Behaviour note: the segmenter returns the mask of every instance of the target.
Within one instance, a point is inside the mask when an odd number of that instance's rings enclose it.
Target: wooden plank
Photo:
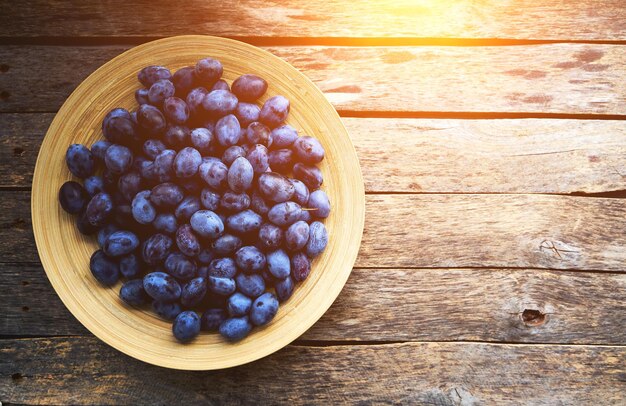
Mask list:
[[[619,271],[623,271],[626,260],[626,201],[621,199],[538,195],[370,195],[366,196],[366,224],[357,267],[409,267],[413,268],[468,267],[506,267]],[[0,242],[0,256],[3,262],[33,262],[38,260],[31,230],[29,192],[0,192]]]
[[[344,118],[344,122],[354,142],[362,167],[367,192],[477,193],[600,193],[626,189],[626,121],[610,120],[526,119],[474,120],[439,119],[392,119]],[[37,153],[53,114],[24,114],[0,114],[0,187],[30,187]]]
[[[602,404],[612,405],[623,404],[626,400],[626,347],[541,345],[499,345],[476,343],[411,343],[376,346],[288,347],[271,356],[248,365],[220,371],[206,372],[173,371],[148,365],[130,358],[91,338],[0,340],[0,389],[3,403],[38,404],[225,404],[256,404],[260,398],[270,404],[318,404],[355,403],[434,404],[438,405],[519,403],[521,399],[528,404],[591,404],[601,400]]]
[[[574,40],[626,40],[626,12],[623,3],[618,0],[571,2],[564,0],[539,1],[535,0],[491,0],[478,2],[445,0],[353,2],[348,3],[337,0],[314,3],[303,0],[272,2],[249,0],[216,3],[197,0],[186,2],[183,8],[176,3],[160,2],[156,8],[152,2],[144,1],[130,3],[119,0],[102,1],[95,5],[79,1],[47,2],[44,8],[38,0],[21,1],[18,7],[8,2],[0,6],[0,37],[79,37],[83,38],[120,36],[129,37],[154,37],[188,34],[205,34],[235,37],[251,37],[272,40],[276,37],[289,37],[295,40],[308,37],[354,38],[400,37],[405,38],[483,38]]]
[[[621,45],[547,44],[545,45],[477,47],[330,47],[326,46],[278,47],[265,48],[291,63],[312,79],[324,92],[337,109],[345,113],[360,113],[391,112],[409,114],[421,112],[517,113],[530,114],[626,114],[626,83],[622,80],[626,62],[626,53]],[[79,47],[1,46],[0,59],[5,66],[0,76],[0,111],[56,111],[69,94],[87,75],[109,59],[125,50],[127,46]],[[45,86],[33,86],[32,83],[45,83]],[[45,64],[32,62],[45,59]]]
[[[622,298],[626,287],[626,275],[543,271],[538,270],[458,269],[363,269],[356,268],[333,307],[301,339],[307,341],[466,341],[581,344],[626,344],[626,304]],[[64,307],[47,280],[41,266],[6,264],[1,267],[0,291],[13,292],[0,301],[0,336],[90,335]]]

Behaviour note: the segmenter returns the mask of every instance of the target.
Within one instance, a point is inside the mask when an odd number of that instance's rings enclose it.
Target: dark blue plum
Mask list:
[[[175,210],[175,215],[178,220],[183,221],[188,221],[194,213],[201,209],[200,198],[191,195],[184,198],[182,202],[179,204]]]
[[[307,165],[299,162],[294,165],[293,170],[293,175],[298,179],[302,181],[310,190],[314,190],[319,189],[323,182],[323,176],[321,172],[316,166]]]
[[[250,320],[254,325],[259,326],[265,325],[273,319],[277,313],[279,307],[279,303],[275,295],[269,292],[260,296],[254,301],[250,310]]]
[[[310,164],[320,163],[324,158],[325,153],[324,149],[319,141],[315,138],[308,136],[300,136],[294,143],[292,147],[299,161]]]
[[[87,192],[89,196],[93,196],[97,194],[105,191],[104,179],[100,176],[94,176],[87,177],[84,181],[84,187]]]
[[[297,140],[298,134],[296,129],[289,125],[284,125],[274,129],[271,133],[272,139],[272,147],[278,149],[283,148],[287,148],[291,147],[293,143]]]
[[[192,177],[198,173],[199,166],[202,162],[202,157],[199,151],[194,148],[190,147],[185,147],[179,151],[175,158],[173,165],[174,171],[178,178],[188,178]]]
[[[212,159],[204,162],[200,165],[199,170],[200,177],[214,190],[220,190],[227,186],[227,181],[229,170],[227,166],[218,159]]]
[[[234,113],[240,124],[242,128],[246,128],[250,124],[259,120],[260,108],[255,104],[251,103],[239,102],[234,112]]]
[[[271,252],[266,255],[267,264],[269,272],[276,278],[280,280],[287,278],[290,274],[291,269],[290,266],[290,259],[287,253],[284,250],[281,249]]]
[[[219,295],[226,296],[232,294],[236,289],[236,284],[233,278],[228,278],[209,276],[208,279],[208,287],[210,291],[214,293]]]
[[[246,315],[249,311],[252,304],[252,300],[248,297],[242,294],[243,293],[236,292],[229,297],[227,307],[230,316],[234,317],[238,317]]]
[[[119,230],[118,226],[114,224],[107,224],[98,231],[97,238],[98,243],[101,248],[103,247],[107,238],[113,233]]]
[[[244,274],[239,274],[236,278],[236,283],[238,291],[251,298],[255,298],[261,295],[265,290],[265,282],[262,276],[255,274],[248,275]]]
[[[135,91],[135,99],[139,105],[148,104],[150,103],[149,96],[149,89],[144,88],[140,88]]]
[[[205,111],[209,113],[212,117],[222,117],[233,112],[237,106],[238,100],[236,96],[227,90],[217,89],[219,90],[213,90],[206,95],[202,101],[202,105]]]
[[[224,278],[234,278],[237,273],[237,269],[236,262],[232,258],[228,257],[218,258],[211,261],[208,268],[209,276],[219,277]]]
[[[190,66],[178,69],[173,75],[171,80],[176,88],[176,94],[182,96],[186,95],[195,85],[196,80],[195,77],[195,67]]]
[[[143,286],[143,279],[134,279],[128,281],[124,283],[120,289],[119,296],[122,301],[129,305],[134,306],[140,306],[144,305],[148,303],[150,299],[145,290]]]
[[[258,238],[259,246],[265,250],[274,250],[278,249],[281,245],[283,241],[284,234],[283,230],[279,227],[273,224],[269,223],[263,223],[259,229]]]
[[[115,260],[108,257],[106,255],[102,250],[97,250],[92,255],[90,259],[90,268],[91,272],[98,282],[106,286],[112,286],[119,280],[119,265]]]
[[[295,286],[292,277],[288,277],[278,281],[274,284],[274,288],[279,301],[283,302],[287,300],[292,296]]]
[[[152,224],[156,230],[168,234],[172,234],[176,232],[179,226],[175,215],[170,213],[160,213],[156,215],[156,216]]]
[[[151,104],[155,106],[161,106],[167,98],[172,97],[175,93],[175,88],[173,83],[169,80],[165,79],[161,79],[154,83],[150,87],[148,93],[148,98]]]
[[[272,207],[272,208],[268,213],[268,217],[271,222],[281,227],[289,226],[299,220],[300,220],[302,210],[300,205],[294,202],[289,201],[287,202],[279,203]]]
[[[258,122],[252,122],[247,126],[246,131],[246,139],[249,144],[259,144],[263,145],[268,148],[272,145],[273,141],[271,134],[271,130],[265,124]]]
[[[174,302],[152,301],[152,309],[157,315],[166,320],[172,321],[182,312],[182,308],[178,302]]]
[[[239,157],[233,162],[228,171],[228,185],[230,186],[231,190],[237,193],[242,193],[251,188],[254,177],[254,170],[250,162],[245,157]]]
[[[216,122],[215,129],[215,136],[219,144],[225,147],[228,147],[236,144],[239,142],[241,135],[241,128],[240,124],[235,115],[230,114],[221,118]]]
[[[223,67],[220,61],[213,58],[208,57],[200,60],[196,63],[195,68],[195,76],[200,83],[213,86],[212,85],[221,78],[223,71]]]
[[[217,331],[219,327],[227,318],[227,314],[223,309],[217,308],[211,308],[206,310],[203,314],[201,318],[201,330],[206,331]]]
[[[221,196],[220,202],[220,207],[226,211],[230,213],[234,213],[242,211],[250,207],[250,198],[247,194],[243,193],[239,194],[228,191]]]
[[[245,157],[246,153],[243,147],[237,145],[233,145],[235,146],[228,147],[224,152],[221,159],[224,164],[230,166],[237,158],[241,157]]]
[[[156,300],[166,302],[172,302],[176,301],[180,298],[182,290],[178,282],[171,276],[163,272],[153,272],[146,275],[143,280],[144,289],[149,296]]]
[[[138,255],[134,253],[131,253],[123,256],[119,259],[120,271],[123,276],[128,279],[132,279],[140,276],[142,272],[142,264],[140,259]]]
[[[132,165],[133,159],[133,155],[130,149],[122,145],[113,144],[106,150],[105,157],[105,164],[107,168],[113,173],[117,175],[124,173],[130,169]]]
[[[93,144],[91,148],[91,151],[94,157],[98,162],[103,163],[104,161],[105,153],[108,148],[108,147],[112,145],[112,143],[106,140],[100,140]]]
[[[310,194],[307,205],[308,208],[316,209],[312,211],[312,216],[319,218],[327,218],[329,215],[331,210],[330,206],[330,202],[328,197],[326,193],[322,190],[318,189]]]
[[[259,249],[254,246],[244,246],[237,251],[235,255],[235,260],[238,267],[244,272],[249,274],[259,272],[265,268],[266,264],[266,257]]]
[[[109,112],[105,117],[102,124],[102,128],[103,134],[107,140],[113,143],[127,145],[134,143],[137,139],[137,126],[130,113],[124,109],[117,108]]]
[[[208,154],[211,148],[213,140],[213,135],[212,131],[206,128],[200,127],[192,130],[190,134],[190,140],[193,147],[197,149],[200,153],[204,154]]]
[[[224,234],[214,240],[211,246],[216,255],[231,255],[242,246],[242,242],[240,238],[236,236],[229,234]]]
[[[291,199],[295,192],[294,184],[286,177],[278,173],[272,172],[268,172],[266,173],[262,173],[258,178],[258,188],[264,198],[268,201],[278,203],[285,202]]]
[[[238,98],[240,100],[247,102],[254,102],[266,93],[268,87],[268,83],[260,77],[252,74],[244,74],[233,81],[232,86],[232,91]]]
[[[255,189],[252,194],[251,199],[251,208],[257,213],[264,215],[268,213],[271,208],[267,203],[258,190]]]
[[[84,209],[90,200],[88,192],[79,183],[72,181],[68,181],[61,186],[58,197],[61,207],[67,212],[71,214],[77,214]]]
[[[139,106],[137,113],[137,121],[139,126],[147,135],[152,136],[161,134],[166,128],[166,119],[159,109],[149,104],[144,104]]]
[[[171,238],[163,234],[158,233],[151,236],[143,243],[142,252],[142,259],[149,265],[158,265],[163,262],[170,252],[173,242]]]
[[[307,242],[306,249],[307,255],[312,258],[317,256],[326,248],[328,241],[328,234],[326,229],[323,223],[316,221],[310,224],[309,242]]]
[[[183,288],[181,296],[181,304],[186,307],[191,307],[195,306],[201,302],[204,298],[207,292],[207,284],[205,278],[201,277],[193,279],[186,284]]]
[[[267,171],[269,167],[269,163],[268,152],[267,147],[261,144],[257,144],[250,148],[245,158],[250,162],[255,173],[259,174]]]
[[[87,212],[83,210],[83,211],[79,213],[77,220],[77,227],[80,233],[84,235],[91,235],[97,232],[99,228],[99,226],[95,226],[89,223],[87,219],[86,213]]]
[[[143,154],[147,157],[152,160],[156,159],[157,156],[166,149],[166,145],[160,140],[156,139],[149,139],[144,142],[142,148]]]
[[[203,87],[198,87],[191,90],[187,95],[185,101],[189,108],[192,115],[196,114],[202,110],[202,105],[203,101],[208,93],[209,93],[207,89]]]
[[[293,151],[290,149],[284,148],[270,151],[268,155],[268,162],[272,170],[276,171],[287,172],[291,170],[293,166],[294,162]]]
[[[85,217],[87,222],[93,226],[100,227],[104,225],[110,218],[114,208],[114,204],[111,195],[104,193],[99,193],[90,200],[85,210]]]
[[[220,334],[227,340],[232,342],[239,341],[247,336],[252,329],[252,325],[247,317],[242,317],[230,318],[226,320],[220,325],[219,330]]]
[[[132,171],[126,173],[118,178],[118,190],[127,201],[132,201],[136,194],[140,192],[143,188],[143,181],[141,176],[138,172]]]
[[[149,199],[156,207],[163,208],[175,208],[184,198],[184,194],[182,189],[177,184],[169,182],[165,182],[154,187],[151,191]]]
[[[307,255],[303,252],[299,252],[292,255],[291,260],[291,272],[295,281],[300,282],[306,279],[310,273],[311,269],[311,264],[310,260]]]
[[[172,78],[171,72],[167,68],[163,66],[152,65],[146,67],[139,71],[138,76],[138,80],[146,87],[150,87],[154,83],[162,79],[166,79],[168,80]]]
[[[224,225],[219,216],[212,211],[208,210],[199,210],[192,215],[190,221],[191,228],[200,236],[206,238],[215,239],[224,232]]]
[[[292,183],[294,187],[294,191],[293,200],[302,206],[305,206],[309,200],[310,196],[310,192],[306,185],[302,182],[296,179],[289,179],[291,183]]]
[[[187,127],[182,125],[173,125],[169,124],[166,129],[163,140],[170,148],[179,149],[187,145],[189,141],[190,137],[191,130]]]
[[[206,188],[201,191],[200,198],[201,203],[203,207],[209,210],[214,211],[219,208],[220,199],[221,199],[219,194],[209,189]]]
[[[286,120],[290,110],[290,101],[283,96],[278,95],[270,98],[264,103],[259,116],[259,120],[271,128],[275,128],[281,124]]]
[[[222,79],[217,80],[219,81],[214,82],[216,83],[211,87],[211,91],[216,90],[226,90],[230,91],[231,90],[230,87],[226,81]]]
[[[168,274],[169,274],[180,280],[190,280],[196,276],[197,266],[193,260],[178,252],[173,253],[169,254],[164,263],[164,267]]]
[[[192,257],[198,254],[201,249],[200,244],[197,237],[194,233],[193,230],[189,224],[182,224],[178,229],[176,233],[176,243],[180,251],[187,256]]]
[[[148,224],[154,221],[157,215],[156,210],[151,201],[150,196],[151,192],[146,190],[147,191],[142,191],[136,194],[132,201],[131,206],[131,212],[133,217],[138,223],[143,224]]]
[[[73,144],[68,147],[66,154],[66,163],[69,170],[74,176],[81,178],[86,178],[94,174],[95,168],[95,160],[93,154],[88,148],[81,144]]]
[[[173,96],[165,99],[163,103],[163,111],[166,118],[170,123],[181,124],[186,123],[189,118],[190,114],[190,110],[185,101],[177,97]]]
[[[229,216],[226,220],[226,226],[228,230],[234,233],[239,234],[245,234],[254,232],[258,231],[262,223],[262,217],[253,211],[248,209],[236,214]]]
[[[123,230],[121,231],[116,231],[109,236],[104,243],[103,250],[109,257],[119,257],[130,253],[138,247],[140,243],[139,238],[132,232]]]
[[[179,342],[184,343],[190,342],[192,340],[200,333],[200,318],[195,311],[183,311],[175,319],[172,327],[173,335]]]
[[[308,242],[309,236],[309,225],[304,221],[300,220],[288,227],[285,233],[285,245],[287,249],[292,252],[298,251],[304,248]]]

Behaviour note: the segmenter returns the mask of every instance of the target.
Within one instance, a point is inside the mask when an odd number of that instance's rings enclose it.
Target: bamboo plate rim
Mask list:
[[[37,157],[32,186],[31,210],[34,236],[40,258],[47,276],[61,300],[74,316],[95,336],[120,351],[139,360],[164,367],[186,370],[209,370],[227,368],[251,362],[279,350],[300,336],[320,318],[334,301],[347,281],[358,254],[365,221],[365,198],[363,181],[355,149],[338,114],[319,89],[305,76],[287,62],[262,49],[235,40],[211,36],[189,35],[156,40],[130,49],[101,66],[79,85],[66,100],[49,127]],[[331,198],[332,213],[324,222],[329,232],[329,244],[324,253],[314,260],[309,278],[297,286],[292,297],[281,306],[274,320],[262,328],[256,327],[246,339],[234,344],[226,343],[215,333],[203,333],[190,344],[177,344],[171,333],[171,323],[162,320],[148,310],[132,310],[116,298],[120,283],[111,288],[101,287],[88,270],[89,255],[97,248],[95,238],[82,236],[76,229],[74,218],[61,210],[57,199],[58,189],[62,183],[73,178],[64,164],[65,151],[72,142],[91,144],[102,137],[100,123],[106,112],[115,107],[135,108],[134,92],[140,85],[135,77],[139,69],[150,64],[162,64],[173,70],[190,64],[205,56],[211,56],[221,60],[224,66],[224,78],[230,82],[242,73],[256,73],[268,80],[269,88],[261,102],[274,95],[283,94],[292,101],[292,108],[287,122],[303,133],[318,137],[326,149],[326,158],[320,166],[325,178],[323,188]]]

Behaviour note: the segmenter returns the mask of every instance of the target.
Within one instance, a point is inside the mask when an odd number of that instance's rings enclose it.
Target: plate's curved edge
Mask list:
[[[61,114],[68,107],[68,102],[75,93],[79,93],[89,78],[98,74],[100,70],[105,70],[107,66],[114,63],[119,59],[127,57],[129,53],[136,52],[143,47],[153,46],[164,43],[183,41],[193,39],[212,39],[252,47],[258,52],[264,53],[267,57],[279,62],[289,69],[296,70],[304,80],[324,98],[323,92],[304,74],[282,59],[268,51],[233,39],[199,35],[187,35],[160,39],[149,42],[130,49],[113,58],[94,71],[76,87],[60,108],[48,129],[38,153],[33,176],[31,202],[31,219],[33,226],[33,231],[39,257],[47,277],[56,291],[60,282],[47,270],[54,265],[41,254],[43,232],[39,227],[40,222],[35,205],[39,191],[34,186],[42,175],[40,162],[46,146],[51,142],[49,135],[58,127]],[[127,355],[153,365],[180,370],[214,370],[234,367],[252,362],[265,357],[276,351],[280,350],[294,341],[313,325],[332,305],[341,292],[352,271],[358,255],[358,249],[345,261],[351,264],[348,272],[342,273],[343,277],[339,280],[341,286],[331,300],[327,300],[324,306],[319,306],[319,315],[315,317],[315,321],[310,325],[292,330],[293,338],[276,348],[269,346],[255,353],[253,357],[236,363],[227,362],[201,366],[195,364],[184,368],[167,358],[162,359],[157,363],[139,353],[123,348],[119,348],[114,341],[104,334],[97,334],[99,328],[80,312],[76,312],[72,303],[68,302],[62,295],[57,295],[72,314],[94,335],[111,347]],[[357,153],[347,130],[336,109],[332,108],[332,113],[341,126],[358,169],[354,175],[358,176],[358,198],[361,204],[356,206],[360,211],[359,215],[353,218],[358,229],[358,247],[362,241],[365,222],[365,191],[362,173]]]

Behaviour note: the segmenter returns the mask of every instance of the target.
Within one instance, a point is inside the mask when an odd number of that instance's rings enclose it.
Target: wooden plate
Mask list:
[[[331,305],[346,282],[358,254],[364,223],[364,187],[357,157],[346,130],[333,107],[313,83],[288,63],[259,48],[234,40],[205,36],[181,36],[154,41],[131,49],[102,66],[79,85],[63,105],[50,126],[42,145],[35,168],[31,205],[34,234],[40,257],[49,280],[66,306],[83,325],[103,341],[126,354],[152,364],[172,368],[190,370],[207,370],[231,367],[256,360],[280,349],[298,337],[316,322]],[[89,146],[102,137],[101,122],[105,114],[114,107],[135,108],[134,92],[140,85],[135,76],[142,67],[153,64],[164,65],[173,70],[189,65],[206,56],[218,58],[224,65],[224,77],[229,83],[243,73],[256,73],[269,82],[269,88],[262,101],[280,93],[291,100],[291,112],[287,122],[302,133],[316,136],[325,147],[326,157],[321,166],[325,179],[323,187],[331,199],[332,213],[325,222],[330,238],[328,248],[313,263],[310,277],[297,287],[293,295],[280,309],[274,320],[265,328],[255,328],[247,338],[236,344],[225,343],[217,333],[203,333],[189,345],[178,344],[172,336],[170,323],[162,320],[149,311],[139,311],[125,306],[118,298],[119,284],[111,288],[101,287],[91,275],[88,266],[90,256],[97,247],[95,238],[82,236],[77,230],[74,217],[61,210],[57,197],[59,187],[72,177],[64,163],[65,151],[70,143],[82,143]]]

